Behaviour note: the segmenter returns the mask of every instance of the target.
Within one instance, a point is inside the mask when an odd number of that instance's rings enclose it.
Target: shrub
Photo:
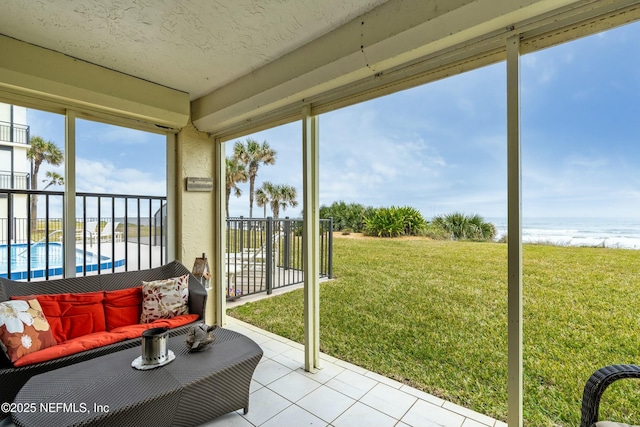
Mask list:
[[[426,226],[426,222],[420,213],[415,209],[411,207],[397,207],[393,206],[389,208],[384,207],[373,210],[366,215],[364,219],[364,233],[367,235],[382,237],[395,237],[403,235],[418,235]]]
[[[416,209],[412,207],[407,206],[395,208],[403,219],[404,227],[404,235],[417,235],[421,233],[421,231],[425,229],[427,223],[421,213]]]
[[[456,240],[475,240],[482,241],[493,240],[497,232],[495,226],[489,222],[485,222],[483,218],[477,214],[469,216],[459,212],[434,217],[432,221],[433,226],[443,229],[449,234],[451,239]]]
[[[403,218],[392,208],[385,208],[383,207],[376,210],[364,219],[364,234],[371,236],[384,237],[395,237],[403,234],[404,230],[404,225]]]
[[[335,231],[340,231],[346,228],[350,229],[354,232],[362,232],[364,227],[364,218],[366,213],[373,209],[356,203],[347,204],[343,201],[335,202],[330,206],[320,206],[320,218],[326,218],[333,217],[333,226]]]
[[[434,240],[450,240],[450,235],[447,231],[442,228],[435,225],[428,223],[424,229],[420,231],[418,235],[430,238]]]

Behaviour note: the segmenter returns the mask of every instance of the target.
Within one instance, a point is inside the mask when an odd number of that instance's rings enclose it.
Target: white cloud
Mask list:
[[[78,192],[89,192],[119,194],[144,195],[149,195],[162,196],[166,194],[166,179],[158,179],[153,174],[144,172],[133,168],[119,168],[109,161],[100,161],[78,158],[76,162],[76,187]]]
[[[528,81],[535,82],[536,85],[544,85],[548,84],[555,79],[557,72],[557,65],[553,62],[544,60],[546,59],[536,54],[529,54],[521,57],[521,61],[523,81]]]
[[[321,203],[328,204],[340,200],[376,206],[388,206],[394,204],[411,204],[418,201],[433,190],[435,179],[448,167],[446,162],[435,147],[427,143],[412,129],[407,129],[400,126],[386,127],[383,111],[373,109],[365,104],[325,115],[322,121],[327,130],[321,134],[321,176],[320,183]]]
[[[560,161],[560,167],[550,167],[548,162],[529,162],[523,169],[523,213],[529,217],[575,216],[580,217],[637,217],[640,213],[640,189],[633,179],[635,168],[620,161],[616,161],[602,153],[596,153],[589,156],[583,153],[569,155]]]
[[[96,144],[111,145],[114,143],[126,145],[132,145],[146,144],[158,138],[157,134],[147,132],[124,127],[85,120],[77,120],[78,126],[78,143],[82,144],[86,143],[91,144]]]

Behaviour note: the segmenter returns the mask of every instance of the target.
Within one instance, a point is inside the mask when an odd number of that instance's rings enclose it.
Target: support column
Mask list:
[[[179,189],[179,185],[177,175],[177,150],[176,135],[169,132],[166,136],[166,161],[167,191],[166,226],[166,255],[169,262],[175,260],[177,256],[176,234],[177,226],[176,217],[177,219],[177,205],[178,201],[177,194]]]
[[[523,310],[522,301],[522,234],[521,169],[520,125],[520,69],[519,65],[520,57],[520,45],[519,34],[508,38],[507,43],[507,133],[508,215],[508,389],[508,405],[507,422],[509,427],[519,427],[523,425],[523,367],[522,344],[523,340],[522,329]]]
[[[65,277],[76,277],[76,238],[75,234],[76,224],[76,149],[76,116],[75,111],[67,110],[65,116],[65,132],[64,153],[65,157],[64,166],[64,177],[65,183],[63,200],[64,236],[63,234],[64,260],[64,271]]]
[[[193,125],[189,124],[181,129],[177,136],[176,159],[177,201],[177,213],[175,239],[177,259],[191,271],[196,257],[201,257],[204,252],[210,260],[215,254],[215,241],[220,238],[216,230],[216,226],[220,213],[216,211],[216,187],[221,185],[214,174],[217,163],[215,156],[214,143],[213,138],[203,132],[198,131]],[[221,284],[213,282],[209,290],[205,318],[205,322],[210,325],[217,324],[219,317],[214,289]],[[186,178],[206,178],[213,179],[213,189],[202,191],[186,191]]]
[[[310,114],[310,106],[305,106],[302,111],[303,139],[303,238],[304,289],[305,343],[305,371],[313,372],[320,367],[319,352],[320,345],[319,336],[319,301],[320,297],[319,286],[319,183],[319,129],[318,118]]]
[[[225,264],[226,242],[225,236],[227,211],[226,210],[226,178],[225,145],[218,137],[214,141],[214,163],[215,165],[213,174],[214,178],[214,205],[213,209],[215,214],[214,227],[214,250],[209,258],[209,264],[215,273],[211,280],[211,284],[213,296],[216,306],[215,315],[216,324],[221,325],[226,325],[226,271]]]

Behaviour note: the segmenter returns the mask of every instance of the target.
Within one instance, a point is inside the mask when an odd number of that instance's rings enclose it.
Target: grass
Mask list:
[[[263,249],[266,255],[267,236],[265,231],[251,231],[253,232],[244,231],[241,235],[235,228],[227,231],[226,245],[228,253],[234,253],[241,252],[241,247],[244,249]],[[302,269],[302,236],[292,232],[289,235],[289,260],[288,265],[292,268]],[[271,243],[278,248],[277,252],[279,257],[277,261],[278,266],[285,265],[286,253],[284,249],[285,245],[285,236],[283,232],[279,237]]]
[[[505,244],[393,239],[334,239],[334,271],[337,279],[322,284],[320,301],[321,331],[321,351],[498,419],[505,421],[507,396],[507,248]],[[525,426],[578,426],[583,386],[592,372],[610,363],[640,363],[640,278],[638,272],[640,253],[632,250],[525,245],[523,251],[524,410]],[[299,290],[229,310],[230,315],[299,342],[303,342],[303,292]],[[613,384],[603,397],[601,416],[632,424],[640,419],[640,394],[638,381],[627,380]]]

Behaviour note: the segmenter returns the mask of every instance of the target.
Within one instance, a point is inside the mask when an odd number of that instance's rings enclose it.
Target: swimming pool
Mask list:
[[[12,244],[10,258],[7,257],[7,245],[3,243],[0,247],[0,277],[7,278],[8,274],[8,258],[11,263],[11,280],[22,280],[28,278],[27,263],[27,244]],[[46,277],[47,267],[46,268],[47,252],[47,247],[46,243],[42,242],[41,243],[31,244],[31,278],[39,278]],[[49,276],[61,276],[63,273],[63,266],[64,254],[62,244],[54,242],[49,242],[48,247],[48,257],[49,261],[48,272]],[[114,263],[116,268],[124,265],[125,261],[124,259],[112,261],[112,259],[106,256],[100,256],[100,264],[98,261],[98,255],[88,251],[86,253],[86,272],[98,271],[98,264],[101,270],[110,269]],[[76,249],[76,273],[80,273],[84,271],[84,252],[80,249]]]

